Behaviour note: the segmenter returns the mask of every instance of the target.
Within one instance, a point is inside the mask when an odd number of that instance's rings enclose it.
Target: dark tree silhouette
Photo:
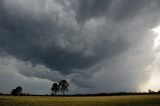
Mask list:
[[[68,91],[69,83],[65,80],[61,80],[59,83],[60,90],[63,95],[65,95],[65,92]]]
[[[15,89],[19,92],[17,93],[21,93],[22,92],[22,88],[23,87],[19,86]]]
[[[14,95],[14,97],[17,93],[16,89],[12,89],[11,94],[12,95]]]
[[[54,94],[55,96],[59,90],[59,85],[57,83],[53,83],[52,87],[51,88],[51,89]]]
[[[156,93],[150,89],[148,90],[149,94]]]
[[[15,95],[14,96],[18,95],[22,92],[22,88],[23,87],[19,86],[17,88],[12,90],[11,93],[11,95]]]

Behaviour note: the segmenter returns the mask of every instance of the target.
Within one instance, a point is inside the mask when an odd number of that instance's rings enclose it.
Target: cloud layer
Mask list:
[[[159,21],[158,17],[160,16],[159,10],[160,2],[157,0],[133,0],[66,0],[32,0],[28,1],[22,0],[2,0],[0,4],[0,42],[1,60],[0,67],[6,67],[0,69],[0,76],[3,76],[3,72],[6,76],[10,76],[15,80],[9,79],[4,81],[6,84],[0,89],[4,90],[8,85],[11,80],[17,83],[17,81],[24,82],[23,86],[29,85],[30,91],[35,92],[34,84],[40,86],[46,80],[49,87],[51,83],[63,79],[67,79],[71,82],[70,93],[83,93],[106,92],[131,91],[138,91],[142,83],[148,80],[150,76],[146,74],[145,70],[148,65],[151,64],[154,59],[154,54],[152,50],[153,42],[153,35],[149,30],[155,26],[158,25]],[[11,65],[10,60],[16,61],[16,63],[8,69]],[[16,73],[22,78],[15,78],[15,73]],[[30,78],[38,80],[34,82],[30,81]],[[49,92],[44,86],[44,91]],[[6,64],[2,63],[5,58]],[[25,78],[29,79],[28,81],[24,81]]]

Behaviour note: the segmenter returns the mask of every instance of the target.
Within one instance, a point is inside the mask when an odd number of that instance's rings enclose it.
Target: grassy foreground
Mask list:
[[[160,106],[160,95],[143,95],[139,96],[104,96],[80,97],[56,97],[38,96],[4,96],[0,96],[0,106]]]

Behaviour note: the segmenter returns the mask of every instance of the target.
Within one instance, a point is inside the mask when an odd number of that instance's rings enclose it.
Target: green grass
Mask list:
[[[100,96],[82,97],[56,97],[38,96],[4,96],[0,96],[0,106],[160,106],[160,95],[143,95],[139,96]]]

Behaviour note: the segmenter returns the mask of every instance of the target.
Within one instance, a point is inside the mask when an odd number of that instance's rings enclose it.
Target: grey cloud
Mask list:
[[[146,80],[148,77],[143,70],[152,60],[153,54],[147,51],[151,49],[147,42],[152,38],[148,38],[147,31],[154,26],[154,24],[160,20],[154,16],[159,17],[159,9],[158,5],[151,5],[153,2],[157,3],[157,1],[134,0],[76,0],[32,0],[28,1],[22,0],[2,0],[0,4],[0,51],[14,57],[18,62],[17,64],[13,65],[16,72],[22,77],[39,78],[39,87],[41,79],[47,79],[54,82],[64,78],[69,79],[74,87],[73,92],[83,92],[82,89],[87,90],[84,92],[116,91],[125,89],[131,91],[137,90],[138,85]],[[139,58],[141,58],[142,62],[138,62]],[[105,84],[100,83],[105,80]],[[132,75],[136,75],[136,79]]]
[[[77,11],[77,16],[76,16],[78,21],[81,22],[85,22],[85,21],[90,19],[91,18],[96,17],[100,17],[107,14],[107,12],[113,1],[111,0],[79,0],[79,5]]]
[[[19,71],[22,71],[17,67],[19,67],[23,64],[22,63],[24,64],[24,62],[20,61],[15,58],[14,57],[5,55],[5,58],[3,54],[3,56],[0,56],[0,85],[1,83],[0,91],[4,93],[10,93],[12,89],[16,87],[17,86],[22,86],[23,88],[23,92],[27,93],[28,91],[28,93],[39,94],[43,94],[50,93],[50,88],[52,84],[52,82],[48,80],[42,79],[36,79],[36,77],[27,77],[20,74],[19,75]],[[26,67],[28,66],[26,65],[25,65]]]
[[[142,1],[134,0],[135,1],[131,0],[79,0],[79,5],[76,10],[77,10],[77,20],[81,23],[85,22],[91,18],[95,17],[97,18],[101,17],[105,17],[113,20],[114,21],[119,22],[133,19],[137,14],[145,8],[146,8],[154,1],[146,0],[140,0]]]
[[[142,88],[141,88],[143,84],[147,81],[150,76],[150,75],[146,73],[146,66],[147,66],[153,61],[154,57],[154,55],[152,51],[147,49],[152,48],[149,46],[151,46],[148,42],[149,39],[152,39],[149,37],[145,38],[147,39],[145,45],[141,43],[138,44],[139,46],[133,48],[128,50],[128,51],[119,56],[109,59],[106,60],[102,62],[91,68],[85,72],[71,77],[73,82],[78,85],[79,85],[84,88],[89,89],[91,90],[87,92],[93,93],[92,92],[98,93],[99,92],[117,92],[126,91],[130,92],[137,91],[141,91]]]
[[[116,21],[125,21],[129,19],[130,20],[134,18],[138,14],[145,8],[147,8],[147,4],[148,5],[152,2],[149,0],[139,0],[141,1],[136,0],[132,1],[134,0],[127,0],[123,1],[125,0],[120,0],[117,4],[119,5],[114,7],[113,7],[110,13],[111,13],[111,18],[112,18]]]
[[[45,8],[47,7],[42,7],[42,11],[38,11],[36,11],[34,6],[40,5],[38,1],[31,7],[33,9],[33,13],[31,12],[28,13],[28,8],[23,10],[19,11],[21,8],[15,7],[20,5],[16,4],[10,4],[11,1],[8,1],[3,9],[5,11],[1,11],[2,16],[1,20],[1,36],[0,40],[1,44],[1,48],[9,54],[21,59],[25,61],[30,61],[34,64],[38,63],[43,64],[52,69],[58,70],[62,73],[69,73],[73,69],[83,69],[88,68],[98,62],[107,57],[111,57],[118,54],[123,51],[126,47],[125,41],[117,36],[115,40],[109,35],[113,32],[110,31],[106,33],[101,32],[105,28],[107,28],[104,24],[101,28],[101,24],[96,23],[96,18],[93,22],[93,26],[95,23],[94,29],[86,29],[91,27],[89,23],[92,25],[92,20],[86,23],[86,28],[84,23],[84,27],[77,24],[75,18],[68,23],[66,19],[70,20],[74,16],[68,16],[67,13],[71,15],[68,11],[62,10],[59,6],[60,10],[55,10],[55,12],[50,12],[45,14]],[[92,53],[93,51],[94,56],[82,56],[87,53]],[[39,15],[34,16],[34,10]],[[60,13],[67,16],[59,16]],[[21,1],[21,5],[25,5]],[[99,31],[100,36],[96,31]],[[56,16],[60,19],[54,18]],[[47,1],[43,3],[48,3]],[[103,37],[105,39],[102,41]],[[37,7],[38,9],[41,7]],[[7,6],[14,6],[10,7]],[[73,28],[78,27],[75,29]],[[110,40],[113,39],[113,41]],[[45,4],[48,5],[50,4]]]

